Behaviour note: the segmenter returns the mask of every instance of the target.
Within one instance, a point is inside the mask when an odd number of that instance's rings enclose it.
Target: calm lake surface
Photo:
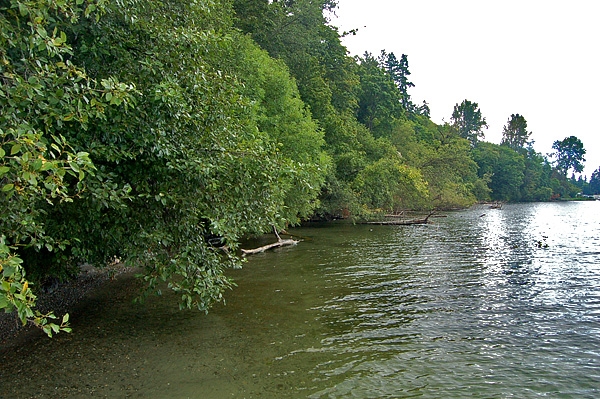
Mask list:
[[[372,226],[331,223],[290,231],[304,240],[297,246],[251,257],[243,269],[230,272],[239,286],[227,294],[227,305],[217,305],[210,314],[176,310],[176,298],[169,294],[140,305],[131,303],[134,281],[121,278],[108,290],[93,297],[72,315],[74,332],[48,339],[36,334],[25,343],[0,348],[0,398],[55,397],[234,398],[531,398],[600,398],[600,202],[505,205],[500,211],[482,206],[449,214],[425,226]]]

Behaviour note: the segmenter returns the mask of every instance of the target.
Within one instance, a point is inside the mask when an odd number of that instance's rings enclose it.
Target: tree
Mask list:
[[[589,188],[590,192],[594,195],[596,195],[600,194],[600,167],[593,172],[589,182]]]
[[[582,142],[576,136],[570,136],[562,140],[558,140],[553,143],[552,148],[556,151],[552,154],[555,159],[555,165],[557,170],[565,177],[570,169],[577,173],[581,173],[583,170],[583,162],[585,162],[584,156],[586,153]]]
[[[408,91],[409,88],[414,87],[414,84],[408,80],[408,76],[411,74],[408,68],[407,54],[402,54],[401,59],[397,59],[393,52],[388,54],[385,50],[382,50],[378,59],[380,65],[384,70],[392,81],[393,81],[400,92],[402,105],[405,110],[413,112],[415,107],[410,98]]]
[[[224,269],[242,265],[235,251],[242,236],[284,226],[312,213],[329,163],[322,151],[323,133],[311,118],[286,67],[232,28],[232,12],[228,1],[199,2],[134,0],[108,3],[102,18],[86,19],[89,7],[103,3],[74,1],[14,2],[2,11],[1,86],[0,204],[2,208],[0,239],[0,309],[17,310],[21,318],[46,323],[31,311],[35,297],[24,275],[67,277],[82,261],[101,266],[116,255],[125,263],[141,266],[148,292],[157,291],[161,280],[178,293],[182,306],[207,310],[232,284]],[[215,236],[232,251],[222,252],[207,238]]]
[[[452,130],[448,125],[438,126],[428,118],[418,115],[412,115],[409,119],[398,122],[391,138],[396,147],[402,155],[402,159],[409,165],[418,169],[427,183],[430,201],[427,206],[442,209],[458,208],[468,206],[476,201],[472,193],[472,186],[477,178],[477,164],[472,160],[470,142],[453,134],[446,135],[446,130]]]
[[[382,68],[379,63],[370,53],[366,52],[360,60],[358,72],[360,80],[359,103],[358,101],[357,119],[373,132],[377,136],[383,135],[390,132],[393,126],[394,121],[398,119],[402,114],[401,95],[394,83]]]
[[[457,130],[460,137],[468,139],[474,147],[477,144],[478,140],[484,138],[483,128],[487,128],[488,126],[479,108],[478,104],[465,99],[460,105],[456,103],[451,118],[452,124]]]
[[[481,142],[477,147],[473,149],[473,156],[479,167],[478,171],[480,178],[491,179],[488,185],[491,190],[491,198],[494,200],[507,201],[520,201],[520,189],[523,182],[525,165],[524,156],[511,149],[506,146],[485,142]]]
[[[523,182],[521,186],[521,201],[549,201],[553,194],[550,181],[552,173],[551,166],[546,158],[535,151],[530,142],[524,152],[520,151],[524,156],[525,165]]]
[[[121,112],[132,104],[133,86],[116,81],[111,75],[95,81],[72,57],[73,51],[68,40],[67,27],[86,21],[94,20],[105,10],[103,1],[31,1],[14,0],[0,5],[0,116],[0,289],[0,310],[15,311],[22,323],[31,322],[44,330],[48,335],[66,329],[67,315],[59,326],[48,321],[56,317],[52,314],[43,315],[33,309],[36,301],[30,278],[33,274],[25,257],[26,253],[64,251],[73,241],[73,237],[59,237],[52,234],[54,224],[48,213],[76,201],[86,192],[108,197],[120,195],[110,186],[92,185],[98,168],[92,163],[87,150],[79,148],[68,138],[105,119],[107,114],[117,109]]]
[[[422,105],[417,107],[416,111],[417,111],[418,114],[427,117],[425,118],[430,118],[430,108],[428,103],[424,100],[423,99]]]
[[[281,168],[280,188],[285,191],[284,207],[279,211],[286,223],[295,224],[301,220],[310,217],[317,203],[317,199],[324,181],[330,160],[323,148],[324,144],[323,132],[312,118],[305,104],[301,101],[296,83],[290,76],[289,70],[282,61],[271,58],[266,51],[262,50],[248,37],[240,37],[233,46],[231,54],[222,58],[224,67],[234,73],[243,84],[244,93],[256,106],[258,129],[268,134],[268,138],[279,145],[279,160]]]
[[[107,123],[96,125],[73,138],[81,147],[91,147],[90,155],[101,167],[102,177],[115,186],[131,186],[131,198],[123,204],[87,195],[79,204],[52,215],[57,220],[69,220],[68,224],[59,224],[58,234],[76,234],[87,238],[73,248],[74,258],[103,263],[107,256],[118,255],[122,261],[142,266],[148,293],[159,291],[158,284],[164,282],[179,295],[181,306],[207,311],[233,285],[224,270],[242,265],[235,251],[244,235],[269,231],[272,225],[280,228],[310,214],[315,205],[328,161],[321,151],[323,136],[299,97],[297,87],[282,62],[273,60],[253,42],[232,28],[232,12],[227,1],[200,2],[135,0],[125,2],[125,7],[116,6],[96,24],[79,27],[76,56],[95,77],[115,73],[121,80],[134,82],[140,93],[135,110],[109,115]],[[231,251],[221,252],[206,237],[218,236]]]
[[[501,145],[505,145],[515,150],[523,149],[527,143],[531,133],[527,131],[527,122],[524,117],[518,114],[512,114],[503,129],[503,135]]]
[[[362,205],[369,210],[373,209],[390,212],[425,203],[428,196],[427,184],[418,170],[401,163],[397,156],[383,157],[376,162],[365,167],[358,175],[354,183],[356,190],[360,193],[359,197]]]

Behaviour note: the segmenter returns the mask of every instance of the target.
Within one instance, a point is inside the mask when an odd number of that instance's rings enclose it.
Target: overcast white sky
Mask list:
[[[342,40],[352,55],[362,55],[366,50],[377,56],[382,48],[397,55],[407,54],[412,82],[416,85],[409,92],[417,105],[425,100],[430,104],[432,120],[438,123],[449,120],[455,104],[467,99],[478,104],[489,125],[485,140],[500,143],[503,128],[511,114],[522,114],[527,121],[535,149],[543,154],[551,152],[552,142],[574,135],[582,141],[587,152],[584,174],[589,178],[594,170],[600,167],[600,126],[597,120],[600,110],[600,0],[338,0],[338,9],[330,24],[340,27],[340,32],[358,28],[357,36],[350,35]]]

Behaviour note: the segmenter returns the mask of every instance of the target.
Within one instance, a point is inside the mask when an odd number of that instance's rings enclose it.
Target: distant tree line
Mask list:
[[[581,191],[598,193],[599,170],[588,181],[565,177],[570,172],[581,173],[585,150],[574,135],[555,143],[553,161],[534,151],[524,116],[515,113],[508,119],[500,146],[483,141],[487,124],[477,103],[466,100],[454,107],[450,123],[438,124],[431,121],[428,103],[414,104],[409,93],[412,86],[407,56],[385,52],[350,58],[338,31],[323,15],[337,7],[334,0],[269,1],[265,0],[160,1],[142,0],[11,0],[0,3],[0,208],[0,309],[16,312],[23,323],[32,322],[51,334],[68,328],[67,322],[35,311],[36,292],[46,279],[74,276],[82,262],[102,266],[116,257],[143,270],[146,294],[159,291],[161,282],[180,295],[181,306],[207,311],[233,284],[224,272],[243,263],[236,253],[241,238],[296,224],[307,219],[361,218],[406,209],[446,209],[467,207],[478,201],[541,201],[574,196]]]

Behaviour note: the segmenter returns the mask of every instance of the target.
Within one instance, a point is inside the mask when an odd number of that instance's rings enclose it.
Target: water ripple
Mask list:
[[[511,205],[480,218],[481,210],[456,213],[437,223],[436,229],[388,230],[372,242],[360,241],[337,262],[333,262],[319,271],[325,273],[332,291],[342,292],[314,310],[329,327],[317,349],[335,355],[335,360],[318,365],[313,371],[319,381],[328,381],[329,387],[313,393],[310,398],[448,397],[528,397],[551,396],[592,398],[600,394],[600,256],[599,248],[600,222],[587,207],[600,205],[593,204],[557,204]]]

